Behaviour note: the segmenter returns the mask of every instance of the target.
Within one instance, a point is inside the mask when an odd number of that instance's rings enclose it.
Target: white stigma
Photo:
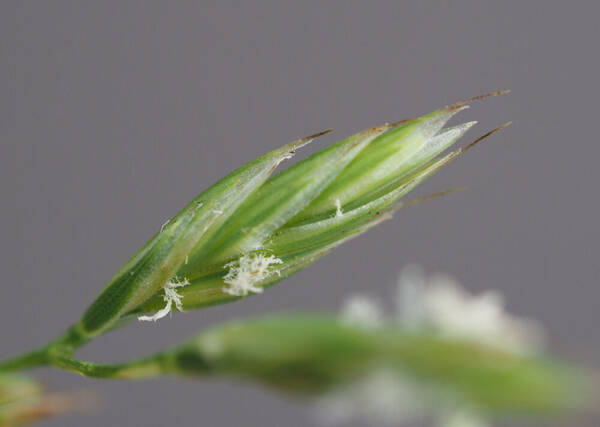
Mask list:
[[[177,292],[177,288],[189,285],[189,281],[185,277],[181,282],[177,278],[173,278],[166,283],[163,288],[164,292],[163,298],[165,302],[165,307],[158,311],[153,316],[139,316],[138,321],[156,321],[164,317],[172,311],[172,305],[175,304],[177,311],[183,311],[182,304],[182,296]]]
[[[263,288],[259,285],[272,274],[280,274],[278,270],[270,268],[271,265],[282,264],[282,260],[272,255],[266,256],[263,254],[256,254],[252,255],[243,255],[238,259],[223,266],[230,269],[223,279],[229,286],[222,287],[223,292],[235,296],[246,296],[249,292],[256,293],[263,293]]]
[[[336,213],[336,217],[340,217],[344,214],[343,213],[341,205],[340,199],[336,199],[335,201]]]

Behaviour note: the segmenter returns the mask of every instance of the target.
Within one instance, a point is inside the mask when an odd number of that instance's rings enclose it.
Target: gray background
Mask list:
[[[388,296],[402,264],[418,261],[431,271],[452,273],[473,291],[497,288],[506,294],[510,311],[539,319],[550,331],[552,350],[565,357],[599,368],[600,338],[597,330],[599,206],[598,137],[598,2],[518,1],[160,2],[41,2],[3,1],[0,10],[0,270],[2,274],[0,318],[1,357],[42,344],[75,321],[115,271],[161,224],[204,188],[234,168],[264,152],[300,136],[334,126],[336,133],[316,143],[320,146],[368,126],[425,113],[465,97],[500,88],[512,88],[512,94],[476,104],[460,118],[480,121],[470,138],[509,119],[515,123],[426,183],[418,195],[466,184],[467,191],[412,208],[257,298],[165,319],[157,324],[137,324],[99,339],[81,352],[81,356],[104,362],[143,354],[178,342],[205,326],[233,317],[289,309],[336,309],[345,295],[362,289],[380,297]],[[47,423],[53,426],[188,425],[303,426],[313,424],[304,405],[253,386],[166,378],[136,383],[89,381],[70,374],[41,370],[39,375],[57,389],[93,388],[103,395],[105,409],[93,416],[72,416]]]

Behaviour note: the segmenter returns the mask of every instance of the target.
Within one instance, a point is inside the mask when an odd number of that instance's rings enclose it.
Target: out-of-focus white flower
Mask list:
[[[346,323],[355,326],[364,327],[368,328],[381,326],[383,322],[383,313],[377,301],[364,295],[357,294],[351,296],[344,301],[341,312],[341,319]]]
[[[531,320],[510,315],[504,309],[504,299],[499,292],[489,291],[476,295],[471,294],[449,276],[438,275],[427,278],[420,266],[412,264],[404,268],[398,278],[397,311],[395,319],[385,317],[378,302],[364,295],[354,295],[347,299],[341,311],[341,320],[354,326],[372,328],[396,322],[401,329],[417,333],[432,333],[452,339],[471,341],[480,345],[492,346],[516,354],[529,353],[540,349],[543,343],[543,331]],[[434,388],[426,382],[383,369],[377,370],[358,381],[328,394],[317,401],[317,417],[322,424],[328,425],[344,423],[353,418],[359,418],[369,425],[392,425],[399,426],[417,422],[444,427],[489,427],[487,420],[472,409],[467,402],[453,394],[446,394],[438,383]]]
[[[315,402],[317,419],[323,425],[338,425],[347,422],[352,419],[361,419],[368,425],[396,426],[401,425],[421,419],[426,415],[427,407],[431,402],[426,402],[416,383],[399,378],[397,374],[383,370],[377,371],[360,381],[349,385],[345,388],[329,394]]]
[[[456,410],[452,413],[443,417],[442,418],[439,423],[440,427],[486,427],[490,426],[487,420],[471,411],[465,410],[464,408]]]
[[[400,321],[408,328],[413,328],[417,325],[449,337],[468,340],[516,353],[529,353],[537,351],[543,346],[544,336],[540,327],[532,320],[511,315],[504,311],[504,299],[498,291],[487,291],[474,296],[460,286],[458,282],[448,276],[438,275],[425,280],[424,276],[419,276],[416,268],[412,266],[400,275],[398,292]]]
[[[429,425],[443,427],[489,427],[487,420],[463,405],[457,405],[455,400],[451,397],[432,389],[422,382],[398,375],[398,373],[383,369],[375,371],[365,378],[323,397],[316,402],[316,411],[317,421],[323,425],[340,425],[354,419],[363,421],[365,426],[396,426]]]
[[[398,278],[398,286],[396,299],[398,319],[402,326],[411,330],[422,328],[424,317],[422,300],[425,289],[425,277],[424,272],[421,266],[416,264],[409,264],[403,268]]]

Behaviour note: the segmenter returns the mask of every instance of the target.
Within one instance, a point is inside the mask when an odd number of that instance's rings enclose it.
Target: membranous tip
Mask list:
[[[447,128],[441,129],[436,135],[425,142],[421,149],[420,157],[425,158],[432,154],[442,151],[460,138],[472,127],[478,122],[476,121],[473,121],[465,123],[459,125]]]
[[[430,175],[441,168],[444,167],[468,150],[495,133],[509,126],[513,122],[507,122],[487,132],[465,146],[458,149],[447,154],[442,157],[432,160],[421,169],[407,184],[410,185],[415,186],[423,180],[422,178]],[[472,126],[473,122],[458,125],[457,129],[463,126],[470,125],[461,134],[461,136]],[[454,139],[455,141],[458,137]]]
[[[415,130],[420,133],[422,137],[425,141],[433,137],[439,133],[450,119],[459,112],[469,108],[469,105],[464,105],[457,108],[447,109],[442,109],[422,117],[418,122]]]

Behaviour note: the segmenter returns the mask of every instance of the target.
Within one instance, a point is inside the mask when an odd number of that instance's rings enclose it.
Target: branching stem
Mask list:
[[[117,364],[100,364],[92,362],[76,360],[73,356],[74,351],[86,342],[77,338],[72,332],[68,332],[56,340],[40,348],[0,362],[0,374],[25,370],[46,366],[50,366],[80,374],[87,377],[104,378],[135,379],[159,374],[163,369],[168,358],[163,354],[158,353],[146,358]]]

